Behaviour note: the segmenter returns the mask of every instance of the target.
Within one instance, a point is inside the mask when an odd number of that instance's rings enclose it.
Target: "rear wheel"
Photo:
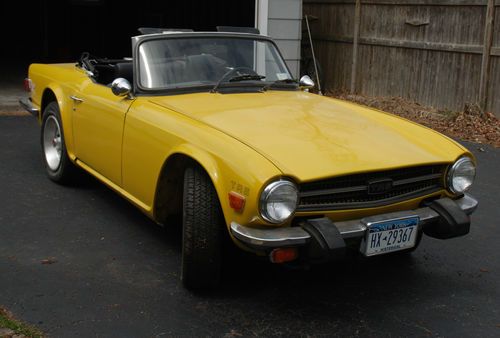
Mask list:
[[[76,169],[69,159],[66,149],[59,108],[57,102],[51,102],[46,107],[43,113],[41,136],[41,144],[46,171],[47,175],[52,181],[63,184],[70,182],[74,175]]]
[[[199,167],[191,167],[186,169],[184,177],[183,210],[183,232],[181,277],[183,284],[190,289],[204,289],[216,287],[220,281],[222,254],[224,221],[218,198],[214,187],[207,173]]]

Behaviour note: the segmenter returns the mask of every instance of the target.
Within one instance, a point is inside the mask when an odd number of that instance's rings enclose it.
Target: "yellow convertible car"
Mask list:
[[[469,231],[471,213],[477,208],[477,201],[466,192],[473,182],[475,174],[475,159],[469,151],[456,142],[432,130],[393,115],[344,101],[320,96],[307,91],[315,84],[306,76],[297,81],[293,78],[273,40],[257,33],[233,32],[191,32],[154,30],[132,38],[132,57],[120,59],[97,58],[85,52],[76,64],[31,64],[25,85],[32,95],[20,103],[39,119],[41,126],[41,146],[48,178],[60,184],[73,179],[75,167],[82,168],[120,194],[159,224],[183,223],[181,280],[189,288],[211,288],[219,282],[224,255],[224,241],[229,239],[239,248],[276,263],[301,262],[323,262],[343,256],[347,250],[357,250],[364,256],[405,254],[417,248],[423,234],[442,239],[466,235]]]

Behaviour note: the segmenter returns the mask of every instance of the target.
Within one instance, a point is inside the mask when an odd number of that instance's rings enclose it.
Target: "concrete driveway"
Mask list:
[[[2,116],[0,122],[0,302],[18,317],[38,327],[52,337],[86,337],[239,336],[440,336],[450,337],[465,336],[500,337],[500,150],[467,143],[479,160],[478,180],[471,192],[480,200],[480,207],[474,215],[471,233],[466,237],[443,241],[425,237],[419,249],[408,259],[390,259],[352,260],[315,267],[308,271],[291,270],[249,260],[233,260],[220,290],[208,295],[198,295],[186,291],[179,282],[180,262],[180,231],[175,229],[161,229],[117,195],[91,178],[85,178],[78,186],[64,187],[51,183],[46,177],[42,166],[38,125],[32,117]]]

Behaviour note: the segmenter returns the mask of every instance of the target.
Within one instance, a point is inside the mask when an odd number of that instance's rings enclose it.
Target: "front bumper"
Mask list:
[[[305,221],[298,226],[282,228],[266,229],[251,228],[232,222],[230,227],[232,235],[247,246],[251,248],[263,251],[269,251],[276,248],[307,245],[317,237],[316,232],[320,232],[327,242],[334,243],[330,250],[345,246],[345,240],[362,239],[367,229],[366,225],[374,222],[411,216],[418,216],[420,220],[419,226],[427,235],[442,239],[460,236],[468,233],[470,221],[468,216],[474,212],[479,202],[470,195],[466,194],[457,200],[444,198],[428,203],[427,205],[417,209],[376,215],[360,219],[345,221],[333,222],[326,218]],[[311,226],[317,230],[311,232]]]

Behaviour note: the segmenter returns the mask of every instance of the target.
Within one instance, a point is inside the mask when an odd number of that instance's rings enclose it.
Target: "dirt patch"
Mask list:
[[[4,111],[0,110],[0,116],[30,116],[30,114],[26,112],[20,111]]]
[[[43,333],[39,330],[18,320],[7,310],[0,306],[0,337],[5,338],[43,338]]]
[[[17,103],[12,103],[5,104],[0,97],[0,116],[16,116],[28,114],[25,110],[21,108],[21,106]]]
[[[500,147],[500,120],[492,114],[488,112],[482,112],[477,105],[469,104],[465,105],[464,110],[460,112],[444,111],[429,107],[424,106],[412,101],[397,97],[372,97],[360,95],[340,94],[329,94],[329,96],[358,103],[400,116],[424,125],[440,132],[448,136],[478,143],[489,144],[498,148]]]

